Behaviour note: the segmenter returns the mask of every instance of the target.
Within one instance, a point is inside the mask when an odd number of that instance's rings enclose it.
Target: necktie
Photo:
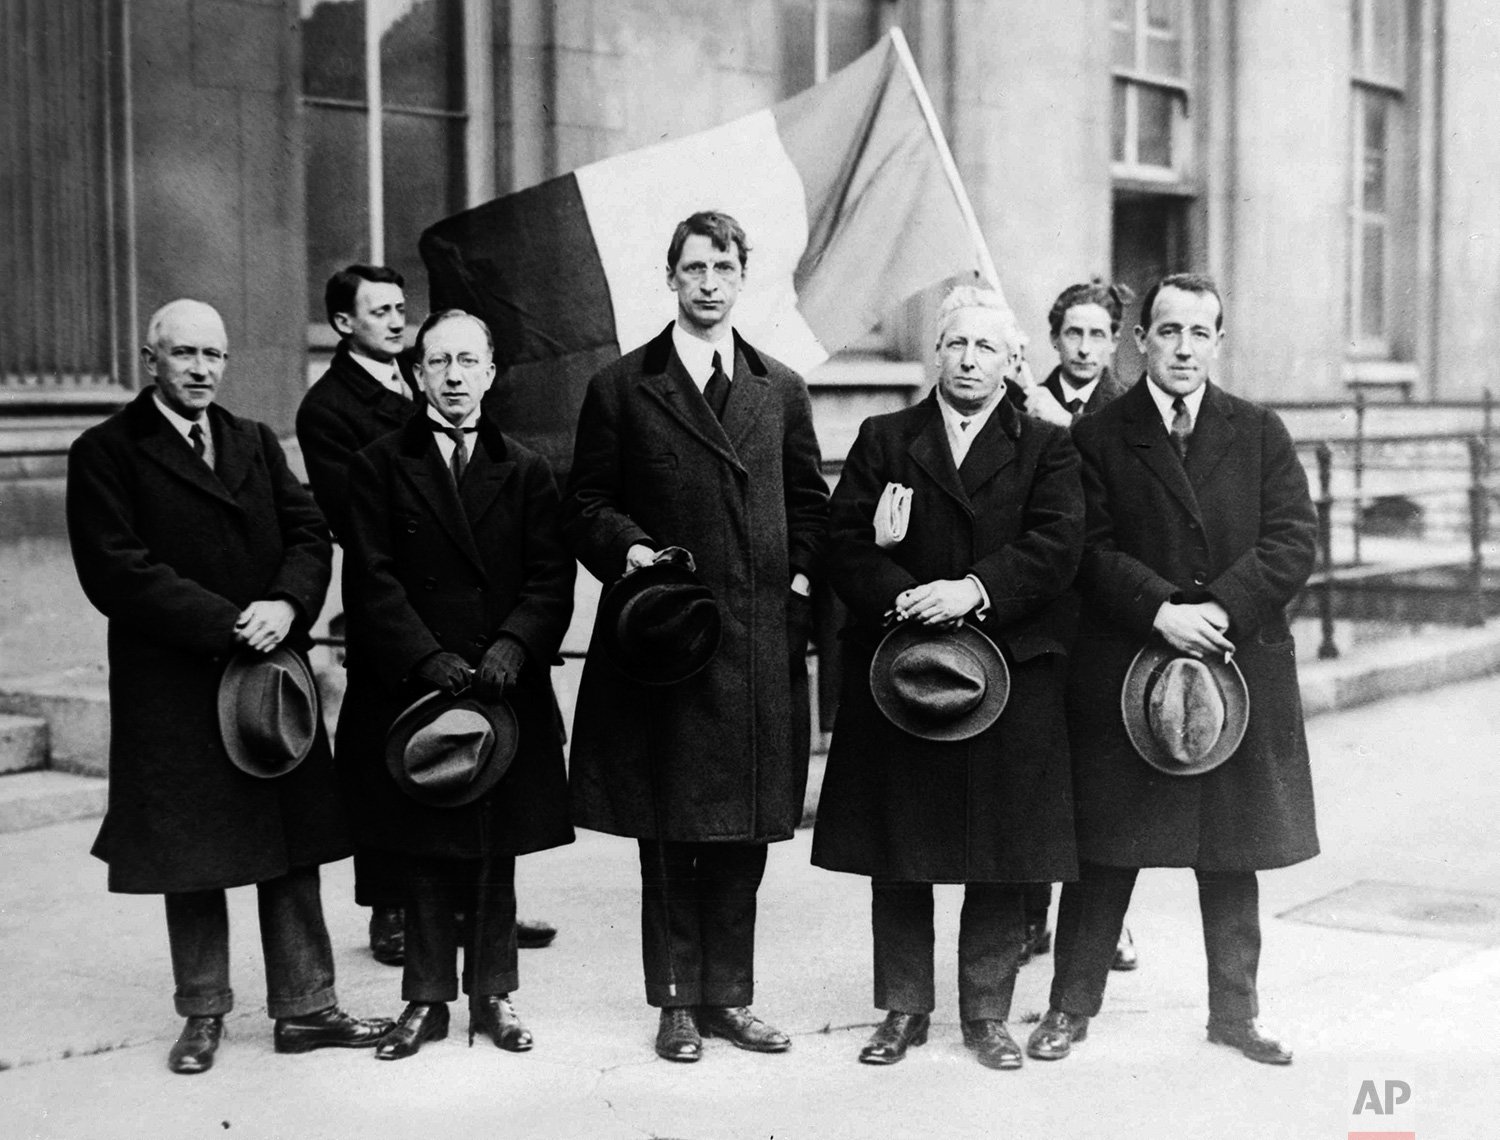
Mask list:
[[[1180,458],[1185,462],[1187,456],[1189,440],[1192,433],[1193,423],[1183,398],[1179,396],[1174,399],[1172,406],[1174,414],[1170,429],[1170,433],[1173,444]]]
[[[190,426],[189,437],[195,455],[206,462],[206,445],[202,425],[195,422]]]
[[[972,420],[960,420],[959,427],[960,431],[965,434],[972,421]]]
[[[464,435],[477,433],[477,427],[462,428],[434,422],[430,425],[434,431],[447,435],[455,445],[449,461],[449,469],[456,486],[460,484],[469,458]]]
[[[1081,412],[1083,405],[1083,400],[1076,398],[1066,400],[1063,406],[1069,414],[1076,417]]]
[[[704,397],[717,418],[722,420],[730,389],[730,382],[722,367],[721,353],[715,352],[712,359],[712,373],[704,389]]]

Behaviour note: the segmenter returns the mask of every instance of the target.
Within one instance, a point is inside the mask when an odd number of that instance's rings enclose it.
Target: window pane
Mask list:
[[[1180,0],[1147,0],[1147,25],[1149,30],[1179,36],[1182,16]]]
[[[1138,85],[1136,94],[1137,104],[1137,162],[1142,165],[1169,168],[1173,167],[1172,142],[1172,127],[1175,98],[1173,93]]]
[[[364,58],[365,0],[301,0],[303,35],[303,95],[364,101],[366,95]]]
[[[1373,77],[1398,85],[1404,83],[1405,0],[1372,0],[1371,55],[1368,64]]]
[[[1112,159],[1116,162],[1124,162],[1126,158],[1127,108],[1128,93],[1130,85],[1123,80],[1116,80],[1113,85],[1112,146]]]
[[[781,89],[783,97],[788,97],[812,86],[814,81],[814,24],[813,9],[810,0],[781,0],[779,7],[781,39]]]
[[[450,119],[387,112],[383,125],[383,145],[386,158],[384,184],[385,226],[385,262],[405,274],[408,302],[424,308],[428,299],[427,278],[416,246],[422,229],[462,208],[464,199],[462,154],[463,125]]]
[[[376,10],[379,19],[382,105],[387,106],[407,106],[449,110],[464,110],[464,77],[461,34],[462,22],[459,0],[382,0]]]
[[[867,0],[831,0],[829,7],[829,50],[828,71],[830,75],[847,65],[871,47],[876,30],[873,7]]]
[[[366,116],[363,111],[313,106],[307,106],[306,156],[309,322],[322,325],[326,320],[322,293],[328,276],[350,262],[368,260],[370,255],[367,171]]]
[[[1146,70],[1153,75],[1180,77],[1182,73],[1181,44],[1180,39],[1151,36],[1147,40]]]
[[[1382,224],[1366,224],[1363,228],[1363,260],[1361,288],[1361,336],[1368,339],[1383,339],[1385,334],[1384,302],[1385,228]]]
[[[1364,139],[1361,208],[1367,212],[1383,213],[1386,208],[1386,182],[1388,150],[1388,105],[1385,99],[1373,94],[1366,94],[1363,100],[1363,131]]]
[[[1350,0],[1351,30],[1351,58],[1355,74],[1364,71],[1363,61],[1364,51],[1363,39],[1364,7],[1366,0]]]
[[[1135,0],[1111,0],[1111,39],[1112,63],[1115,67],[1126,68],[1134,68],[1136,64],[1135,53]]]

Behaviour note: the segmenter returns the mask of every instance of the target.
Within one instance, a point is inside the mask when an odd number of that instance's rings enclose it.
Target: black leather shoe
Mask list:
[[[1290,1065],[1293,1059],[1292,1052],[1278,1041],[1263,1034],[1253,1019],[1236,1020],[1220,1019],[1210,1019],[1207,1026],[1207,1034],[1209,1042],[1226,1045],[1239,1049],[1247,1058],[1261,1063],[1279,1065]]]
[[[334,1006],[314,1014],[276,1020],[273,1034],[275,1051],[279,1053],[300,1053],[327,1047],[362,1048],[376,1046],[392,1029],[393,1023],[387,1018],[358,1019]]]
[[[532,1034],[520,1020],[507,994],[497,995],[485,995],[471,1000],[469,1007],[469,1043],[471,1047],[476,1034],[483,1034],[489,1037],[497,1047],[510,1052],[524,1052],[533,1048],[534,1040]]]
[[[519,948],[535,949],[548,947],[557,936],[557,928],[547,923],[538,921],[523,921],[518,919],[516,923],[517,944]]]
[[[447,1003],[423,1003],[413,1002],[408,1004],[391,1031],[376,1047],[375,1056],[381,1060],[394,1060],[409,1057],[417,1053],[424,1042],[445,1039],[451,1023]]]
[[[909,1047],[917,1047],[926,1043],[930,1026],[930,1015],[889,1011],[859,1054],[859,1062],[874,1065],[892,1065],[903,1059]]]
[[[400,908],[376,907],[371,910],[369,925],[369,943],[371,952],[376,961],[386,965],[399,966],[404,964],[404,911]]]
[[[1059,1060],[1069,1055],[1072,1045],[1084,1041],[1087,1036],[1089,1017],[1070,1014],[1060,1010],[1050,1008],[1030,1036],[1026,1051],[1032,1058],[1040,1060]]]
[[[791,1046],[791,1040],[787,1035],[756,1016],[746,1007],[726,1007],[704,1006],[699,1008],[697,1018],[699,1031],[703,1036],[729,1039],[737,1048],[764,1053],[778,1053],[787,1051]]]
[[[1115,971],[1126,972],[1135,970],[1138,966],[1138,957],[1129,928],[1123,928],[1110,969]]]
[[[702,1042],[697,1023],[692,1009],[688,1007],[666,1007],[661,1010],[659,1027],[654,1049],[660,1057],[671,1061],[689,1063],[701,1059]]]
[[[1005,1070],[1020,1069],[1023,1063],[1021,1050],[1002,1019],[973,1019],[963,1023],[962,1029],[964,1045],[974,1053],[981,1064],[992,1069]]]
[[[186,1020],[181,1033],[169,1052],[168,1067],[174,1073],[189,1075],[205,1072],[212,1067],[216,1051],[222,1035],[223,1021],[221,1016],[190,1016]]]

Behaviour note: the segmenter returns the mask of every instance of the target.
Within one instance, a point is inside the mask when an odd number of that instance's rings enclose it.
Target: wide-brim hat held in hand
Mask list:
[[[509,769],[518,748],[519,728],[514,712],[505,700],[490,703],[469,694],[456,696],[440,690],[418,699],[398,716],[386,737],[386,767],[399,788],[414,800],[431,807],[458,807],[474,802],[492,790]]]
[[[657,554],[655,562],[628,573],[614,583],[601,599],[596,627],[602,634],[606,657],[631,680],[652,685],[675,685],[693,676],[708,664],[718,649],[722,631],[720,610],[713,592],[699,580],[691,553],[680,547],[668,547]]]
[[[1180,653],[1159,639],[1154,639],[1138,652],[1126,675],[1121,696],[1123,718],[1131,742],[1146,763],[1171,776],[1201,775],[1225,763],[1240,745],[1248,725],[1249,693],[1244,677],[1232,659],[1213,658],[1197,659]]]
[[[309,754],[316,739],[321,714],[317,687],[310,667],[303,657],[280,645],[267,654],[245,648],[232,655],[221,679],[217,696],[219,726],[224,747],[232,763],[247,774],[261,778],[279,777],[295,769]]]
[[[876,704],[893,724],[916,737],[937,741],[960,741],[976,735],[993,725],[1005,708],[1010,690],[1009,669],[998,647],[982,632],[971,625],[937,626],[906,620],[890,630],[876,650],[870,666],[870,687]]]

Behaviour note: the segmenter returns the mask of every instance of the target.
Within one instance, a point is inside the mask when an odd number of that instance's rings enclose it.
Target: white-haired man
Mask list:
[[[78,577],[91,602],[108,618],[111,714],[109,807],[92,852],[108,864],[112,892],[164,895],[178,1012],[187,1021],[168,1058],[171,1071],[190,1075],[210,1069],[232,1000],[225,887],[256,884],[268,1001],[277,1052],[301,1052],[326,1046],[373,1047],[392,1026],[388,1020],[354,1020],[335,1004],[333,957],[320,901],[319,865],[349,856],[352,847],[322,727],[298,767],[272,780],[250,775],[231,763],[220,728],[219,681],[231,653],[307,650],[309,626],[322,606],[330,574],[330,539],[317,506],[292,475],[271,428],[213,406],[228,362],[227,334],[221,316],[209,305],[185,298],[166,305],[150,319],[143,359],[154,383],[117,414],[82,434],[69,453],[67,500],[68,525]]]
[[[888,1013],[859,1056],[863,1063],[889,1065],[926,1040],[934,1003],[933,883],[964,884],[965,894],[958,945],[960,1014],[965,1045],[990,1069],[1019,1069],[1023,1055],[1005,1025],[1024,941],[1025,885],[1076,877],[1069,759],[1063,712],[1067,625],[1056,604],[1073,577],[1083,545],[1083,505],[1078,458],[1065,428],[1019,413],[1003,396],[1020,362],[1021,337],[1003,300],[993,291],[961,286],[940,309],[935,392],[915,407],[865,420],[833,497],[826,573],[850,611],[841,704],[822,791],[812,857],[817,866],[871,877],[875,1005]],[[939,633],[963,621],[1000,646],[1010,667],[1009,701],[992,723],[897,726],[881,709],[872,688],[871,662],[892,618]],[[901,542],[882,546],[872,525],[883,491],[892,482],[912,489],[909,523]]]

